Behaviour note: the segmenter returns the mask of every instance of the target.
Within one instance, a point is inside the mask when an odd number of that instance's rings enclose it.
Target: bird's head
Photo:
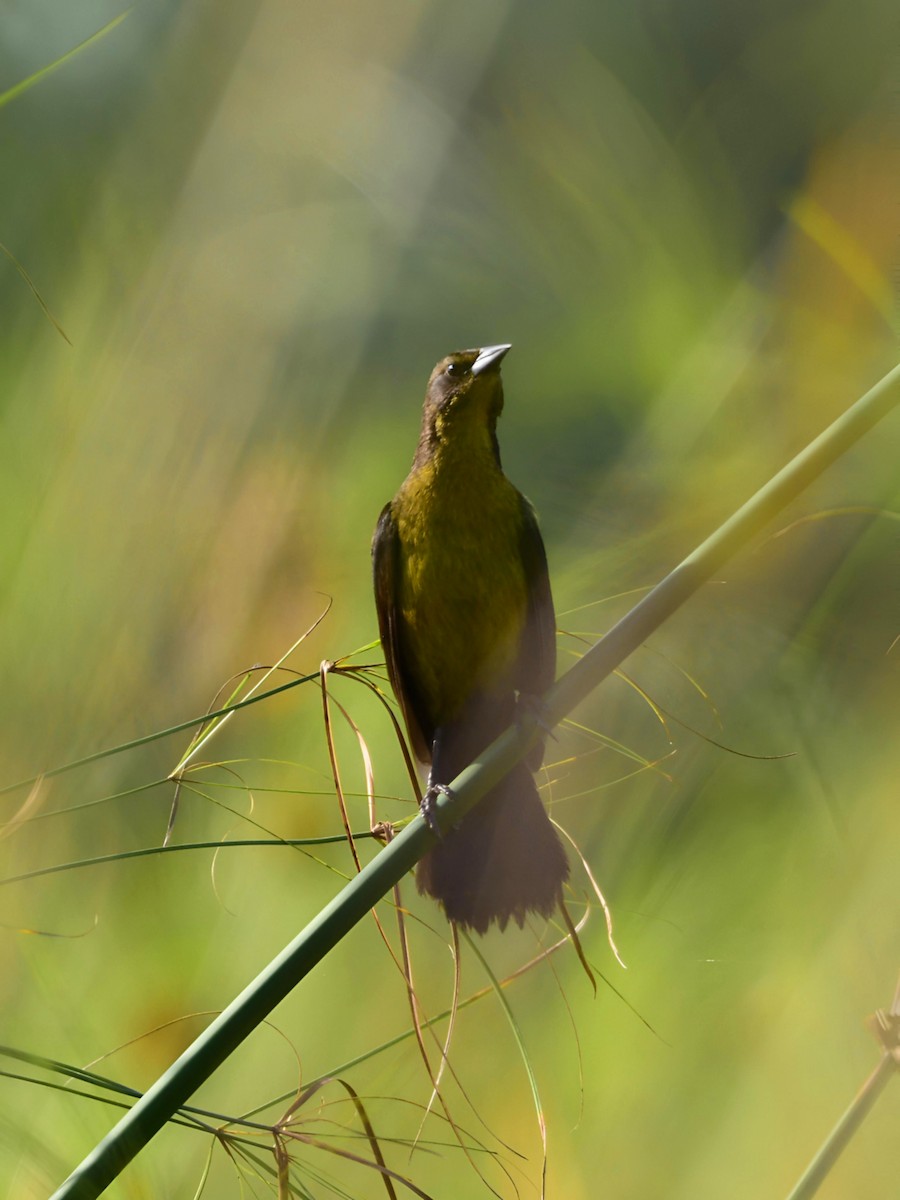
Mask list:
[[[503,391],[499,365],[511,347],[508,343],[455,352],[442,359],[432,371],[426,395],[420,454],[426,449],[431,453],[458,442],[461,450],[466,444],[484,440],[485,432],[492,450],[499,461],[495,431],[497,420],[503,408]]]

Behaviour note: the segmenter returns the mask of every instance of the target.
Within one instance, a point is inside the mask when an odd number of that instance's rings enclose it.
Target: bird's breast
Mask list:
[[[520,650],[529,596],[521,553],[522,498],[498,469],[485,478],[444,480],[438,471],[425,467],[409,477],[395,500],[393,512],[400,540],[399,609],[405,654],[414,669],[419,688],[435,725],[455,718],[473,691],[509,693]]]

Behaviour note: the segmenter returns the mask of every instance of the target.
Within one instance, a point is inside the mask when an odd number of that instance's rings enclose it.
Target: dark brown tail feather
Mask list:
[[[521,762],[451,831],[418,863],[416,879],[419,891],[430,895],[441,903],[448,918],[483,935],[495,919],[503,930],[512,917],[521,928],[529,911],[548,918],[555,909],[570,870],[563,845],[542,804],[531,772]]]

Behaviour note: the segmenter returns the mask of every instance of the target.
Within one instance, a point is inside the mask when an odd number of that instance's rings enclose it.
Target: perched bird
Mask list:
[[[428,383],[421,432],[411,471],[393,500],[382,511],[373,540],[374,586],[379,625],[389,676],[403,713],[414,753],[431,767],[422,810],[430,817],[436,791],[440,791],[514,720],[519,694],[535,696],[552,684],[555,672],[555,618],[543,543],[533,509],[502,472],[496,427],[504,402],[499,365],[511,346],[498,345],[453,353],[436,364]],[[549,916],[558,903],[569,868],[564,848],[542,805],[532,773],[540,767],[544,747],[538,746],[425,855],[416,868],[418,889],[440,901],[449,919],[483,934],[495,919],[503,929],[511,917],[521,926],[528,911]]]

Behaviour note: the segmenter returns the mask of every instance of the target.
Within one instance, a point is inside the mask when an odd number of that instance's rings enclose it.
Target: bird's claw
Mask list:
[[[437,819],[437,811],[436,804],[438,795],[442,794],[452,799],[455,793],[446,785],[434,782],[429,779],[428,783],[420,804],[420,811],[427,824],[436,837],[440,839],[442,835]]]

